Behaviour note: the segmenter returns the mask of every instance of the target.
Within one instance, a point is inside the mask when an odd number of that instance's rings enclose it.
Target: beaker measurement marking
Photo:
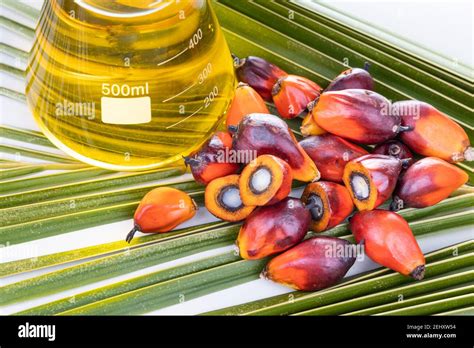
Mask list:
[[[210,106],[210,105],[218,95],[219,92],[218,87],[216,84],[208,95],[204,100],[204,107],[206,108]]]
[[[198,28],[189,41],[189,49],[191,49],[198,45],[201,40],[203,37],[203,33],[201,28]]]
[[[209,77],[212,71],[212,64],[213,63],[209,62],[198,75],[198,83],[201,84]]]
[[[197,30],[190,39],[188,47],[187,47],[180,52],[174,56],[164,61],[157,64],[157,66],[160,66],[165,64],[175,59],[185,53],[188,49],[192,49],[196,47],[200,42],[203,37],[203,33],[201,28],[198,28]]]
[[[164,103],[169,101],[183,94],[188,91],[196,85],[197,83],[201,85],[210,75],[212,71],[212,63],[209,62],[202,70],[198,75],[197,80],[198,78],[198,81],[185,88],[185,89],[175,95],[168,98],[162,101]]]
[[[149,94],[149,88],[148,82],[143,85],[133,86],[128,85],[130,84],[104,83],[102,85],[102,95],[107,96],[113,96],[117,97],[119,96],[123,97],[134,96],[144,96]]]
[[[193,83],[193,84],[189,86],[182,91],[177,94],[162,101],[164,103],[169,101],[181,95],[189,90],[197,84],[195,83]]]
[[[166,129],[172,128],[173,127],[185,121],[193,116],[199,112],[203,109],[203,106],[202,106],[199,108],[191,114],[188,116],[177,122],[176,123],[166,127]]]
[[[157,64],[157,66],[160,66],[165,64],[175,59],[180,56],[184,53],[189,49],[187,46],[186,48],[174,56],[164,61]]]

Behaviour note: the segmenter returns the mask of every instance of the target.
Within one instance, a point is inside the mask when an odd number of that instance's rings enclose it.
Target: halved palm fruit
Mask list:
[[[291,190],[291,186],[293,177],[290,165],[274,155],[262,155],[247,165],[241,173],[239,181],[240,195],[244,204],[250,206],[261,206],[278,202],[287,197]]]
[[[320,232],[333,227],[345,220],[352,212],[354,207],[350,193],[345,186],[336,183],[325,181],[321,181],[319,182],[311,183],[306,186],[301,199],[309,210],[311,214],[311,223],[310,228],[315,232]]]
[[[358,210],[362,211],[375,209],[383,203],[390,197],[396,186],[397,180],[403,165],[403,161],[397,158],[389,156],[374,154],[370,154],[358,158],[349,162],[344,169],[343,179],[344,183],[351,195],[352,199]]]
[[[233,222],[243,220],[254,210],[255,206],[246,206],[241,200],[239,188],[239,175],[234,174],[215,179],[208,184],[205,190],[205,205],[211,214],[223,220]]]

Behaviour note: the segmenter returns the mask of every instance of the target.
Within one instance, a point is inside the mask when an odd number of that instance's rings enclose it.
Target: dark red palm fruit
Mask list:
[[[318,180],[320,175],[318,170],[315,164],[298,143],[292,132],[285,121],[274,115],[268,114],[251,114],[244,117],[238,127],[229,127],[233,134],[233,150],[239,154],[239,160],[243,163],[248,163],[260,155],[270,154],[280,158],[287,162],[291,167],[294,178],[301,181],[309,182]]]
[[[325,90],[325,92],[331,91],[335,91],[349,89],[359,89],[374,90],[374,81],[372,77],[368,71],[369,64],[366,62],[364,69],[358,68],[351,68],[344,71],[335,78],[328,86]]]
[[[372,210],[374,211],[357,212],[351,219],[349,225],[357,243],[363,243],[365,252],[369,258],[381,265],[389,268],[404,275],[410,276],[417,280],[421,280],[424,276],[425,266],[425,258],[407,222],[399,215],[393,212],[382,210]]]
[[[446,198],[453,192],[468,181],[468,176],[466,172],[456,166],[438,158],[432,157],[426,157],[413,164],[404,174],[401,178],[395,191],[394,198],[390,208],[393,210],[398,210],[404,207],[422,208],[434,205]]]
[[[261,155],[244,168],[240,176],[239,183],[240,194],[243,204],[250,206],[257,206],[270,205],[279,202],[288,196],[291,191],[293,175],[291,168],[288,163],[277,157],[272,155]]]
[[[310,207],[311,219],[311,230],[315,232],[320,232],[333,227],[345,220],[352,212],[354,207],[350,193],[345,186],[336,183],[325,181],[318,181],[320,182],[311,183],[307,185],[302,195],[301,199],[306,206]]]
[[[407,146],[401,142],[397,140],[390,140],[375,147],[372,153],[375,154],[380,154],[384,155],[391,156],[401,159],[406,159],[406,167],[410,166],[413,162],[413,154]]]
[[[356,249],[351,247],[351,243],[340,238],[324,236],[317,236],[306,240],[270,260],[261,274],[262,278],[268,279],[295,289],[305,291],[313,291],[323,289],[334,285],[342,279],[354,263],[356,258]]]
[[[360,211],[375,209],[387,200],[391,195],[394,190],[403,165],[403,161],[399,159],[389,156],[374,154],[369,154],[348,162],[344,170],[343,179],[344,183],[351,195],[353,202]]]
[[[258,207],[248,216],[240,230],[236,243],[239,249],[241,257],[245,259],[260,259],[283,251],[300,242],[304,237],[308,230],[310,222],[310,215],[309,211],[299,199],[289,197],[273,205]]]
[[[336,182],[342,182],[342,179],[345,166],[349,161],[362,156],[368,154],[366,150],[340,137],[327,133],[322,135],[309,137],[302,140],[299,143],[312,160],[313,160],[321,174],[321,179]]]
[[[307,110],[307,105],[318,97],[323,89],[320,86],[314,82],[306,78],[295,75],[289,75],[279,78],[273,87],[272,91],[273,101],[277,109],[280,116],[286,119],[291,119],[298,116]]]
[[[240,165],[237,163],[231,163],[227,161],[226,155],[232,147],[232,136],[227,132],[216,132],[201,148],[201,149],[187,157],[184,158],[185,164],[190,166],[191,171],[194,178],[197,182],[206,185],[211,181],[217,178],[236,173],[240,169]]]
[[[183,222],[192,218],[195,214],[198,208],[193,199],[186,193],[177,189],[168,187],[158,187],[147,193],[140,202],[134,214],[134,228],[126,235],[126,240],[129,244],[136,232],[151,233],[161,233],[170,231]]]
[[[243,117],[251,113],[270,113],[264,101],[260,95],[251,87],[247,84],[240,82],[237,87],[231,104],[227,112],[226,117],[226,126],[236,126],[241,121]]]
[[[360,89],[346,89],[348,90],[324,92],[317,101],[312,112],[316,122],[322,128],[331,133],[361,144],[378,144],[394,138],[401,131],[406,129],[401,126],[400,116],[390,115],[390,101],[381,95],[372,91]]]
[[[241,59],[234,56],[234,65],[236,74],[239,81],[246,83],[250,86],[264,99],[268,101],[272,101],[272,88],[279,78],[288,75],[285,71],[281,69],[277,66],[260,57],[251,56]]]
[[[401,140],[414,151],[424,156],[428,156],[437,157],[452,163],[466,160],[470,161],[474,160],[474,148],[471,147],[469,139],[464,129],[445,114],[441,112],[429,104],[418,101],[407,100],[394,103],[392,107],[392,113],[401,118],[402,125],[413,130],[405,132],[400,135]]]

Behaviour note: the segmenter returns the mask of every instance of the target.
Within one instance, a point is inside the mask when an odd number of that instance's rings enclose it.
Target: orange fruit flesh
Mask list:
[[[374,209],[377,203],[377,199],[378,193],[376,185],[373,181],[369,170],[359,163],[349,162],[344,169],[343,181],[348,190],[355,205],[359,211],[370,210]],[[363,186],[367,184],[367,188]]]
[[[243,203],[240,197],[239,186],[239,175],[229,175],[211,181],[207,186],[205,192],[205,205],[211,214],[223,220],[233,222],[243,220],[254,210],[255,206],[248,206]]]
[[[312,183],[307,186],[303,193],[301,200],[307,205],[313,203],[317,204],[314,208],[310,209],[311,217],[311,223],[310,227],[312,231],[317,232],[323,231],[327,228],[330,218],[331,213],[330,210],[327,193],[325,191],[318,183]]]
[[[327,132],[316,123],[311,112],[308,112],[304,118],[301,125],[300,130],[303,136],[305,137],[313,135],[319,135],[323,134]]]
[[[254,206],[260,206],[279,201],[287,196],[291,190],[292,175],[290,166],[282,160],[272,155],[262,155],[245,167],[241,174],[239,182],[240,194],[245,205]]]

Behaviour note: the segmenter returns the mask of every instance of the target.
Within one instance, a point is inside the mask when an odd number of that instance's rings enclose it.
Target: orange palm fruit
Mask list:
[[[352,218],[349,225],[357,243],[363,243],[366,254],[374,261],[383,266],[387,267],[404,275],[410,276],[418,280],[424,278],[425,264],[425,259],[421,250],[407,222],[399,215],[393,212],[382,210],[357,212]]]
[[[303,119],[302,124],[300,128],[300,130],[303,136],[306,137],[313,135],[319,135],[327,133],[327,132],[316,123],[311,113],[311,111],[309,111]]]
[[[267,101],[272,101],[272,88],[279,78],[288,74],[277,66],[260,57],[250,56],[240,59],[234,56],[234,65],[236,74],[239,81],[246,83],[254,89],[261,97]]]
[[[212,181],[206,186],[205,193],[205,205],[209,212],[220,219],[233,222],[243,220],[254,210],[255,206],[248,206],[244,205],[240,197],[239,184],[239,175],[236,174],[218,178]]]
[[[244,117],[237,127],[230,127],[231,132],[234,132],[233,137],[233,150],[238,152],[243,163],[248,163],[260,155],[270,154],[280,158],[287,162],[291,167],[294,179],[307,182],[314,181],[319,179],[319,172],[315,164],[298,143],[295,137],[285,121],[274,115],[268,114],[251,114]]]
[[[310,221],[310,213],[299,199],[289,197],[273,205],[259,207],[253,211],[245,221],[240,230],[236,243],[242,258],[247,259],[260,259],[273,254],[281,252],[300,242],[307,233]]]
[[[406,207],[422,208],[434,205],[446,198],[453,192],[468,181],[468,174],[464,171],[456,166],[436,157],[426,157],[416,162],[404,173],[399,182],[395,192],[393,201],[391,205],[391,210],[397,210]]]
[[[239,181],[240,195],[244,204],[250,206],[256,206],[269,205],[278,202],[287,197],[291,191],[293,175],[289,164],[279,158],[272,155],[261,155],[247,165],[241,173]]]
[[[469,139],[463,128],[446,115],[427,103],[411,100],[395,102],[392,107],[392,114],[401,115],[402,125],[412,129],[401,134],[401,140],[414,151],[424,156],[428,156],[437,157],[449,162],[471,161],[474,160],[474,150],[470,145]]]
[[[183,222],[192,218],[196,214],[197,206],[193,199],[186,193],[177,189],[166,187],[160,187],[152,190],[145,195],[139,204],[134,215],[134,228],[126,235],[126,241],[130,243],[136,232],[151,233],[161,233],[170,231]]]
[[[401,170],[404,162],[402,160],[389,156],[374,154],[370,154],[358,158],[349,162],[344,169],[343,179],[344,183],[351,195],[352,199],[358,210],[371,210],[376,208],[386,201],[391,195],[394,190]]]
[[[216,178],[236,173],[240,169],[240,165],[237,163],[230,163],[226,157],[226,155],[232,147],[232,136],[227,132],[216,132],[201,148],[201,149],[187,157],[184,158],[185,164],[190,166],[191,172],[195,180],[200,183],[206,185]]]
[[[370,64],[366,63],[364,69],[358,68],[351,68],[344,71],[335,78],[328,86],[325,90],[325,92],[330,91],[335,91],[349,89],[359,89],[374,90],[374,81],[368,70]]]
[[[269,279],[295,289],[305,291],[313,291],[323,289],[332,286],[341,280],[354,263],[356,259],[356,249],[351,247],[351,243],[345,240],[339,238],[323,236],[317,236],[306,240],[270,260],[266,267],[262,272],[261,277],[265,279]]]
[[[333,227],[345,220],[352,212],[354,207],[350,193],[345,186],[336,183],[325,181],[318,181],[320,182],[311,183],[307,185],[302,195],[301,199],[306,206],[311,208],[309,210],[311,214],[311,230],[315,232],[320,232]]]
[[[286,75],[288,76],[281,77],[275,84],[272,90],[273,101],[281,117],[288,119],[294,118],[301,114],[303,111],[307,110],[307,105],[319,96],[322,90],[320,86],[314,82],[306,78],[295,75]]]
[[[315,103],[312,114],[317,124],[322,128],[331,133],[361,144],[378,144],[394,138],[398,133],[407,129],[406,127],[402,127],[400,116],[391,115],[391,102],[381,95],[372,91],[361,89],[347,89],[347,90],[324,92]]]
[[[366,150],[340,137],[328,133],[321,135],[308,137],[300,141],[299,143],[305,151],[314,162],[318,168],[321,174],[321,179],[336,182],[342,182],[344,168],[349,161],[362,156],[368,154]]]
[[[234,126],[238,125],[243,117],[249,114],[254,113],[270,113],[264,101],[260,95],[251,87],[247,83],[240,82],[237,87],[235,91],[234,97],[227,113],[226,122],[227,126],[231,125]]]
[[[413,154],[407,146],[401,142],[397,140],[390,140],[386,142],[381,144],[380,144],[373,149],[372,154],[380,154],[384,155],[391,156],[401,159],[407,159],[407,167],[413,163]]]

